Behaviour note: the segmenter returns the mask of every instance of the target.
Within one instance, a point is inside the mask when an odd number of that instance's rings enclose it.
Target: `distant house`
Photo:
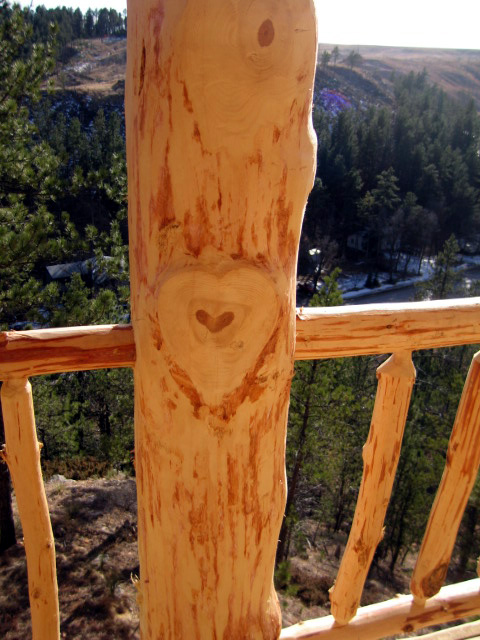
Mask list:
[[[96,256],[85,260],[68,263],[46,266],[46,282],[56,282],[63,283],[70,279],[76,273],[80,274],[85,281],[90,285],[102,286],[108,282],[109,278],[107,271],[99,265]],[[103,256],[101,261],[108,261],[112,259],[110,256]]]
[[[76,272],[85,277],[88,273],[88,271],[85,267],[85,261],[79,261],[70,263],[51,265],[46,267],[47,277],[46,276],[47,283],[54,281],[65,281],[71,278]]]

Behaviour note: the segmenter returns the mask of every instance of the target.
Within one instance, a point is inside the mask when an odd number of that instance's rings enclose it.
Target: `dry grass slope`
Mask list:
[[[364,99],[370,99],[374,102],[385,100],[391,88],[391,73],[408,74],[411,70],[418,74],[425,69],[431,82],[438,84],[451,96],[462,101],[473,97],[480,111],[480,50],[425,49],[370,46],[355,46],[363,58],[363,64],[355,69],[353,74],[346,73],[348,69],[343,62],[353,47],[340,48],[340,58],[334,71],[332,62],[328,68],[340,77],[345,92],[355,94],[356,86],[360,83]],[[111,38],[95,39],[77,41],[74,46],[76,53],[68,62],[58,67],[57,71],[56,84],[59,89],[84,94],[95,94],[99,96],[123,95],[126,60],[126,39]],[[333,49],[334,44],[319,44],[319,52]]]

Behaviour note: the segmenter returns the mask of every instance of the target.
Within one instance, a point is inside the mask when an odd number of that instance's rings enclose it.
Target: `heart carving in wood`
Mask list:
[[[223,313],[218,316],[212,317],[209,313],[202,309],[196,312],[196,317],[198,321],[202,324],[212,333],[216,333],[220,331],[230,324],[234,320],[234,316],[233,312],[229,311]]]
[[[245,265],[213,272],[204,267],[195,267],[177,272],[163,279],[158,290],[158,319],[165,347],[174,361],[187,373],[206,404],[213,406],[221,404],[223,396],[237,388],[242,382],[247,372],[252,369],[271,335],[277,321],[278,311],[278,298],[272,281],[256,267]]]

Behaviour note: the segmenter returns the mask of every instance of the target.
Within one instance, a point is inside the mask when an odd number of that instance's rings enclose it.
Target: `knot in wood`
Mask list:
[[[270,19],[266,19],[260,26],[258,32],[258,41],[261,47],[267,47],[271,45],[273,41],[275,36],[275,32],[273,24]]]

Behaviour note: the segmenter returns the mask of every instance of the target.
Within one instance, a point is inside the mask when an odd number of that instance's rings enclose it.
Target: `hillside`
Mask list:
[[[354,47],[363,58],[363,63],[352,70],[344,61],[352,48],[340,46],[340,58],[334,66],[332,61],[326,69],[318,68],[316,87],[335,89],[341,92],[357,106],[363,103],[388,104],[391,100],[392,88],[392,73],[404,74],[426,70],[430,80],[444,89],[448,95],[463,101],[473,97],[480,111],[480,50],[423,49],[369,46]],[[83,94],[94,94],[99,96],[123,95],[126,59],[126,38],[99,38],[75,41],[73,54],[67,62],[57,67],[56,89]],[[332,51],[334,44],[319,44],[319,59],[323,50]]]
[[[363,57],[363,63],[352,70],[343,62],[353,47],[339,47],[340,55],[336,69],[331,62],[326,71],[319,68],[320,80],[324,80],[327,86],[336,79],[339,85],[328,88],[336,88],[357,103],[361,100],[371,100],[377,103],[390,103],[392,87],[392,74],[407,74],[411,71],[419,73],[426,69],[430,81],[441,87],[449,96],[463,102],[472,97],[480,111],[480,50],[427,49],[372,46],[356,46],[355,50]],[[332,51],[335,44],[319,44],[319,61],[323,50]]]
[[[98,97],[123,95],[125,83],[126,53],[126,38],[112,38],[101,38],[78,40],[73,43],[69,59],[63,63],[58,63],[56,71],[56,90],[66,91],[83,95],[94,95]]]

